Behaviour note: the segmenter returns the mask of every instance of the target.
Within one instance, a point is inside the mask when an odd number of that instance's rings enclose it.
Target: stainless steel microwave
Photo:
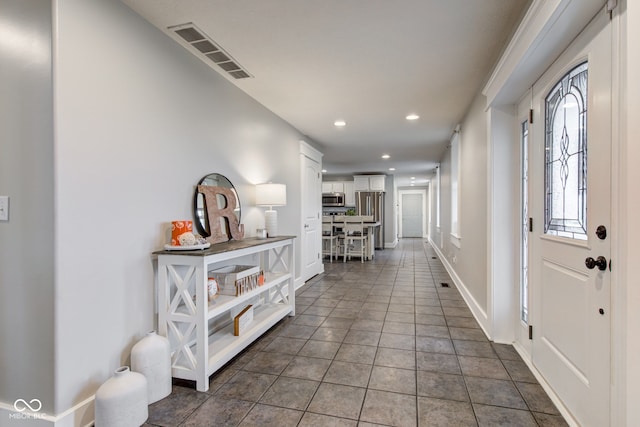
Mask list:
[[[345,207],[345,193],[322,193],[322,207]]]

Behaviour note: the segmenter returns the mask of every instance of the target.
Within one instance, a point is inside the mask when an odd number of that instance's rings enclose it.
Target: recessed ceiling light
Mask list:
[[[415,184],[413,183],[411,183],[410,186],[415,186]]]
[[[415,177],[411,177],[410,179],[415,180],[416,178]]]
[[[391,171],[395,171],[396,169],[392,167],[387,170]]]
[[[415,120],[419,119],[419,115],[415,114],[410,114],[406,116],[406,119],[409,120]]]
[[[338,127],[342,127],[346,126],[346,121],[342,120],[336,120],[334,123],[335,126]]]
[[[322,173],[327,173],[327,170],[326,169],[322,169]]]
[[[383,154],[381,157],[383,158],[381,159],[389,159],[390,157],[391,156],[387,154]]]

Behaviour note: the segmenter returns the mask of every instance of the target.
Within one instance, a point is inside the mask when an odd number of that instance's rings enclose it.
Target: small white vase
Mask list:
[[[155,331],[149,331],[147,335],[133,346],[131,353],[131,369],[142,374],[146,377],[148,384],[148,398],[149,404],[153,403],[169,395],[172,391],[170,346],[167,338],[157,335]]]
[[[139,427],[148,419],[147,380],[143,375],[135,372],[131,372],[128,366],[124,366],[117,369],[112,377],[99,387],[95,395],[95,427]]]

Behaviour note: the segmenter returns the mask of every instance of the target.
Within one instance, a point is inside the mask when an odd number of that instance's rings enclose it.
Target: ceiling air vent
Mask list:
[[[229,75],[235,79],[241,79],[253,77],[249,73],[232,58],[232,56],[223,49],[201,30],[196,27],[192,22],[180,25],[168,27],[168,30],[179,36],[179,40],[183,41],[182,45],[188,45],[193,53],[209,65],[216,65]]]

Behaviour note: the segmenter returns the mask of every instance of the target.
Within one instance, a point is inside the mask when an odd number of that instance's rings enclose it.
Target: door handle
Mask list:
[[[605,257],[603,256],[599,256],[595,259],[591,257],[586,258],[585,260],[585,264],[588,269],[593,269],[597,266],[599,270],[603,271],[606,269],[607,265],[607,261]]]

